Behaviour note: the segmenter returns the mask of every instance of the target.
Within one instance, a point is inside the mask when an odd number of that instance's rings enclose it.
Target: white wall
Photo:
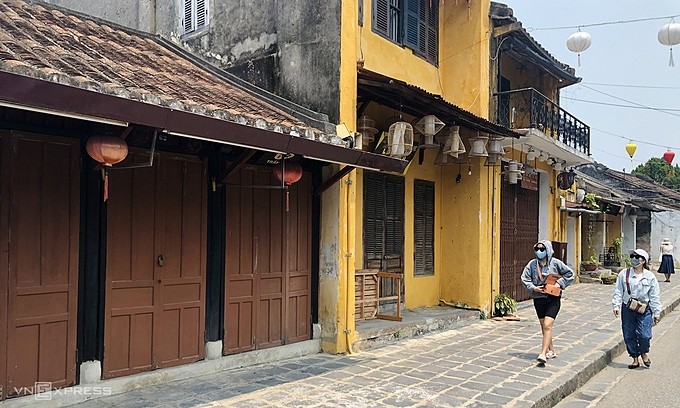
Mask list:
[[[571,217],[567,217],[567,258],[566,263],[575,270],[576,262],[576,222],[575,218]]]
[[[649,252],[652,262],[658,262],[660,251],[660,245],[663,238],[669,238],[674,246],[674,261],[676,265],[680,265],[678,256],[680,255],[680,211],[674,210],[667,211],[651,214],[651,247]]]
[[[539,174],[539,208],[538,231],[539,239],[545,239],[549,236],[548,225],[548,214],[549,208],[548,203],[548,199],[550,195],[550,175],[544,171],[538,170]]]
[[[637,216],[633,215],[629,215],[626,213],[622,218],[622,245],[621,250],[624,255],[627,255],[627,251],[630,249],[637,248],[638,246],[636,240],[636,222]]]

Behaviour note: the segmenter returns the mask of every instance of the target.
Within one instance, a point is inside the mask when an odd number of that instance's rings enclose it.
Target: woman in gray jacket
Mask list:
[[[543,339],[541,352],[537,358],[538,363],[545,364],[548,359],[556,357],[553,346],[552,337],[553,325],[561,305],[561,291],[574,281],[574,271],[560,260],[553,257],[553,250],[551,242],[543,239],[534,245],[535,258],[528,262],[523,271],[521,277],[523,283],[532,296],[535,308],[541,327]]]

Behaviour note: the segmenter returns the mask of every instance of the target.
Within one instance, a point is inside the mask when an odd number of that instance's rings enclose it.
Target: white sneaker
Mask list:
[[[549,350],[546,354],[546,358],[548,359],[552,359],[557,357],[553,350]]]

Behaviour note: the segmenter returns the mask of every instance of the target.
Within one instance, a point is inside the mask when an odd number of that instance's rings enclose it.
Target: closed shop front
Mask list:
[[[311,338],[311,300],[310,296],[311,274],[311,176],[306,172],[300,180],[290,186],[287,206],[286,193],[277,187],[282,184],[274,176],[271,168],[251,166],[235,171],[227,180],[226,238],[225,321],[224,354],[232,354],[302,341]]]
[[[500,291],[511,296],[518,301],[530,299],[530,295],[526,290],[520,280],[521,272],[528,261],[534,258],[533,245],[538,241],[538,230],[539,208],[538,176],[526,175],[526,179],[516,184],[511,184],[506,180],[502,180],[501,196]]]
[[[76,334],[80,190],[80,141],[72,139],[5,131],[0,132],[0,400],[12,396],[32,393],[36,382],[42,382],[41,390],[74,385],[76,378]]]
[[[107,225],[104,377],[109,378],[197,361],[204,357],[206,238],[206,202],[207,186],[204,163],[192,157],[158,152],[152,167],[110,171]],[[127,161],[139,163],[148,162],[148,156],[130,153]]]

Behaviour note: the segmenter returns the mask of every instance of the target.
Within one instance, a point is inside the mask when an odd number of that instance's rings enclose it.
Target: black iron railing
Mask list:
[[[516,129],[535,128],[571,147],[585,154],[590,156],[590,127],[550,100],[534,88],[521,89],[501,92],[494,95],[497,99],[497,124]]]

